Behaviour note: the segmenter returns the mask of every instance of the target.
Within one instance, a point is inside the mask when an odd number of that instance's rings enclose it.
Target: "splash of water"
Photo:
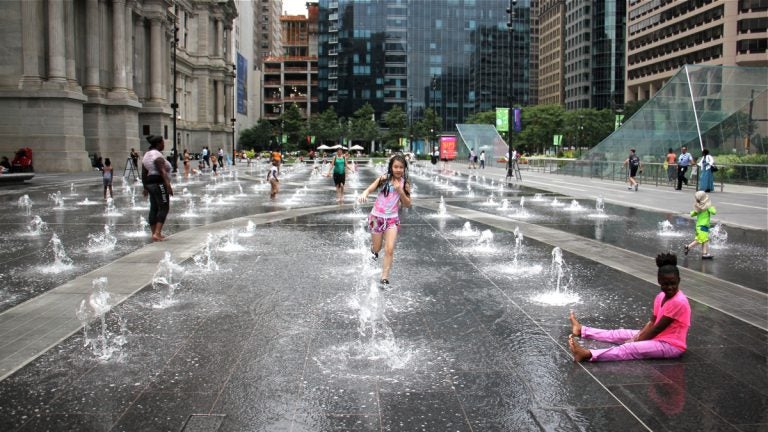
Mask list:
[[[110,293],[106,289],[108,282],[107,277],[101,277],[93,281],[93,291],[87,299],[82,300],[79,307],[76,311],[76,315],[83,325],[84,339],[84,347],[90,346],[92,353],[102,360],[107,360],[127,342],[127,322],[117,315],[117,319],[120,326],[120,333],[112,333],[107,329],[106,315],[112,308],[113,304]]]
[[[164,298],[160,304],[153,306],[157,308],[165,308],[175,303],[174,298],[174,294],[185,274],[185,269],[173,261],[171,253],[166,251],[162,260],[160,261],[152,279],[152,285],[155,290],[165,290]]]
[[[239,234],[237,229],[233,228],[228,230],[223,242],[221,242],[217,250],[225,252],[239,252],[247,250],[246,248],[238,243]]]
[[[441,194],[439,205],[438,204],[437,216],[442,217],[448,216],[447,215],[447,210],[446,205],[444,199],[444,198]]]
[[[54,261],[52,265],[43,267],[42,270],[45,273],[58,273],[73,269],[73,260],[67,256],[62,243],[58,236],[53,232],[50,243],[54,256]]]
[[[106,216],[122,216],[122,215],[117,208],[114,203],[114,199],[110,197],[106,199],[106,206],[104,214]]]
[[[33,204],[30,198],[27,194],[25,194],[18,199],[17,203],[18,207],[22,208],[27,216],[31,216],[31,209]]]
[[[465,222],[461,230],[455,231],[454,230],[454,235],[458,236],[459,237],[475,237],[477,236],[479,232],[470,225],[472,224],[468,221],[466,222]]]
[[[710,241],[710,246],[717,248],[725,247],[728,239],[728,234],[722,224],[718,222],[714,227],[710,229],[709,235]]]
[[[34,215],[26,227],[28,235],[39,236],[43,231],[47,230],[47,224],[43,221],[39,215]]]
[[[53,201],[54,203],[54,208],[57,209],[63,209],[64,207],[64,201],[62,197],[61,191],[56,191],[58,192],[49,194],[49,199]]]
[[[573,292],[569,287],[573,284],[572,272],[570,268],[565,262],[562,255],[562,251],[558,246],[552,249],[552,260],[549,272],[550,281],[549,279],[550,286],[554,287],[554,290],[549,292],[540,294],[533,297],[534,301],[549,305],[561,306],[573,303],[578,303],[580,299],[579,295]]]
[[[215,241],[212,233],[208,233],[206,242],[201,252],[193,257],[194,263],[201,269],[208,271],[214,271],[219,270],[219,265],[214,261],[213,252],[215,248]]]
[[[115,247],[117,239],[111,232],[111,228],[108,224],[104,224],[104,233],[96,233],[87,235],[89,239],[87,249],[89,253],[102,253],[112,251]]]

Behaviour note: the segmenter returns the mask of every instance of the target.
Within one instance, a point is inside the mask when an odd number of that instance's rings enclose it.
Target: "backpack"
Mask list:
[[[629,157],[629,162],[630,166],[634,167],[638,167],[640,164],[640,160],[638,156],[634,155]]]

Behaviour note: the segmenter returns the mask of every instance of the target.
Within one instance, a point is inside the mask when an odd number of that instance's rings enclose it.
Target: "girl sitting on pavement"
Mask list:
[[[390,284],[388,278],[392,265],[396,240],[400,225],[399,210],[400,205],[408,208],[411,206],[410,185],[407,174],[407,162],[402,155],[396,155],[389,160],[387,174],[376,178],[367,189],[362,192],[358,200],[361,204],[366,202],[369,194],[380,188],[368,219],[368,223],[372,238],[371,251],[374,260],[378,258],[378,254],[383,246],[385,252],[383,266],[380,281],[382,288]]]
[[[653,314],[649,322],[640,330],[617,329],[613,330],[605,330],[583,326],[576,318],[574,312],[570,313],[571,332],[568,343],[575,361],[617,361],[639,359],[678,358],[685,352],[687,335],[690,325],[691,309],[687,298],[679,288],[680,279],[676,254],[664,253],[656,256],[656,264],[658,268],[657,278],[661,291],[655,298],[653,305]],[[575,341],[573,337],[578,337],[613,343],[619,345],[605,349],[586,349]]]

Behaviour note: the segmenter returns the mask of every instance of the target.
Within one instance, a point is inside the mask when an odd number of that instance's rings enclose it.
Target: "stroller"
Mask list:
[[[32,151],[29,147],[24,147],[26,148],[21,148],[17,151],[13,160],[11,164],[11,172],[14,173],[33,172]]]

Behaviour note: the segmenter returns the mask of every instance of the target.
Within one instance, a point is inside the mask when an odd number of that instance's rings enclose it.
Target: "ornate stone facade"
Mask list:
[[[185,147],[196,153],[203,146],[227,148],[232,132],[234,74],[231,49],[231,27],[237,12],[232,0],[5,0],[0,17],[0,43],[4,60],[0,68],[0,154],[11,156],[20,146],[33,148],[35,170],[44,172],[79,171],[91,169],[89,154],[112,158],[115,166],[120,170],[130,148],[145,149],[144,134],[162,135],[167,138],[166,150],[172,149],[173,54],[174,24],[179,27],[176,54],[177,144],[180,153]]]

